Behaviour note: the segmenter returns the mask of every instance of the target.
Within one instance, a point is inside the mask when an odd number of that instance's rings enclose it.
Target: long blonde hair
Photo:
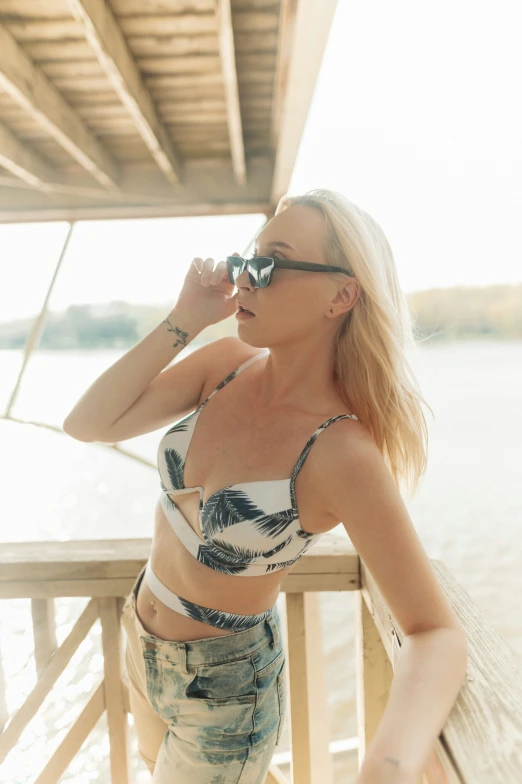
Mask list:
[[[301,196],[283,196],[279,201],[275,215],[290,206],[301,205],[317,208],[324,215],[327,229],[326,255],[329,263],[346,269],[359,281],[361,290],[355,305],[348,313],[336,336],[336,344],[334,373],[337,392],[369,430],[387,465],[398,488],[415,492],[427,465],[428,430],[421,403],[434,413],[422,396],[419,387],[406,356],[407,350],[417,351],[413,329],[413,318],[399,284],[397,271],[391,247],[381,227],[369,214],[338,192],[326,189],[314,189]],[[346,282],[346,276],[339,272],[339,282]]]

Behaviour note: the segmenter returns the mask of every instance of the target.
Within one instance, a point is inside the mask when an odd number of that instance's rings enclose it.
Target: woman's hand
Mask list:
[[[187,311],[202,324],[209,325],[217,323],[234,314],[237,308],[236,303],[238,291],[234,294],[235,285],[228,281],[226,262],[221,260],[215,267],[213,258],[204,259],[195,257],[189,268],[175,307]],[[231,255],[240,255],[237,252]]]

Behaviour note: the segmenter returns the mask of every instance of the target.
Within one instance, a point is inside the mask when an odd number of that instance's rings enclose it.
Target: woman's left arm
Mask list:
[[[460,690],[466,673],[467,647],[465,636],[461,629],[440,627],[408,635],[404,639],[398,655],[387,705],[376,733],[368,747],[356,784],[419,784],[423,770],[427,767],[432,749]]]
[[[356,784],[419,784],[422,773],[427,766],[435,743],[445,723],[466,676],[467,646],[465,631],[442,587],[417,534],[397,486],[374,441],[365,434],[351,433],[350,438],[339,428],[333,431],[316,476],[319,490],[333,519],[342,522],[354,547],[375,581],[389,609],[404,635],[397,659],[387,705],[375,735],[367,748]]]

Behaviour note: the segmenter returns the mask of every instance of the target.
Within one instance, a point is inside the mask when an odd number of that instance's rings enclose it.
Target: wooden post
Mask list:
[[[18,394],[26,368],[32,353],[37,347],[46,322],[48,305],[53,289],[66,254],[67,248],[71,238],[75,224],[71,222],[61,252],[50,283],[40,312],[33,323],[24,350],[24,356],[22,365],[19,371],[16,383],[10,396],[5,414],[5,418],[9,418],[17,398]]]
[[[377,628],[360,591],[355,596],[356,610],[356,702],[359,745],[358,754],[359,768],[361,767],[367,748],[373,737],[381,720],[387,703],[393,677],[393,667],[388,657]]]
[[[319,599],[318,593],[302,593],[288,593],[286,597],[288,636],[288,649],[290,692],[291,762],[291,780],[293,784],[333,784],[332,764],[329,748],[329,724],[327,708]]]
[[[104,661],[104,671],[105,705],[107,712],[107,723],[109,735],[110,751],[111,784],[128,784],[130,765],[126,703],[122,679],[124,668],[120,621],[120,610],[117,597],[98,598],[98,604],[102,630],[102,642]]]
[[[8,722],[9,716],[6,699],[6,683],[2,660],[1,647],[0,648],[0,734]]]
[[[57,648],[55,621],[54,598],[31,599],[35,662],[37,677],[40,678]]]

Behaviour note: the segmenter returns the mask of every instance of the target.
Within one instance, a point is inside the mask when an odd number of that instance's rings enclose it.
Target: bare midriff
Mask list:
[[[257,576],[239,577],[215,571],[198,561],[185,547],[175,534],[158,501],[155,511],[153,543],[150,556],[152,568],[160,581],[170,590],[180,596],[203,606],[239,614],[259,614],[271,608],[276,602],[281,581],[290,568]],[[136,606],[138,616],[145,630],[163,640],[185,641],[224,635],[234,632],[209,625],[178,613],[162,603],[153,593],[143,579],[138,594]],[[183,515],[187,517],[189,507],[193,515],[199,508],[199,493],[175,496],[175,502]],[[200,538],[204,541],[196,529],[192,526]]]

